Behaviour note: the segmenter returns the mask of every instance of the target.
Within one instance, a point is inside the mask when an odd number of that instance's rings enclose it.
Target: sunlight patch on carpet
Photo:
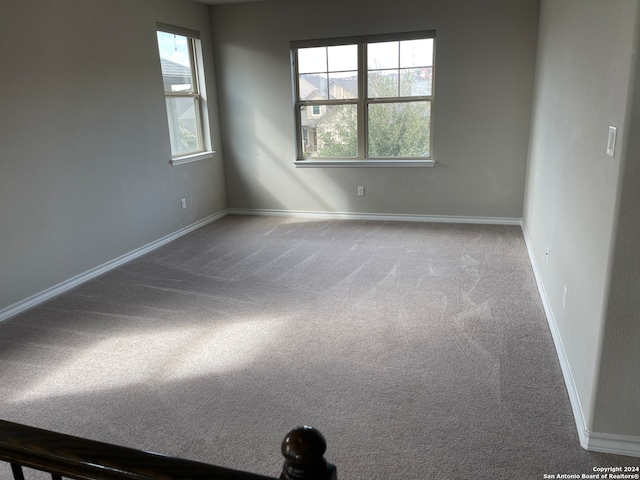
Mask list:
[[[64,396],[100,391],[105,391],[140,384],[167,383],[184,379],[224,373],[246,367],[257,361],[286,325],[282,319],[253,319],[206,328],[197,328],[161,330],[149,333],[138,333],[105,338],[79,351],[64,364],[51,365],[50,373],[45,377],[26,385],[12,400],[18,403],[42,398]]]

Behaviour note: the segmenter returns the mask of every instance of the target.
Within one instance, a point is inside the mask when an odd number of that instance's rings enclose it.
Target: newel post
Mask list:
[[[304,426],[295,428],[288,433],[283,440],[281,450],[285,459],[280,480],[337,480],[336,466],[327,463],[323,456],[326,450],[326,442],[322,434],[317,430],[309,426]]]

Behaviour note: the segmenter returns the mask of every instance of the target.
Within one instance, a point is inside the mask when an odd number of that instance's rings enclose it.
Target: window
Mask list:
[[[317,160],[319,164],[336,160],[378,164],[383,159],[393,166],[403,159],[433,166],[432,141],[432,117],[435,31],[402,34],[294,42],[291,43],[294,81],[298,163]]]
[[[202,93],[204,85],[204,78],[201,65],[199,32],[157,23],[157,37],[164,89],[173,165],[196,159],[201,159],[197,155],[207,151],[208,137],[205,137],[205,129],[203,123],[204,99]]]

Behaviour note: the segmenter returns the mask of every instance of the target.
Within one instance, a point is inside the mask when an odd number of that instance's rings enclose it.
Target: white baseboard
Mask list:
[[[248,209],[230,208],[226,210],[228,214],[245,215],[301,217],[324,219],[345,219],[360,220],[393,221],[449,223],[482,224],[501,225],[521,225],[521,218],[499,217],[478,217],[456,216],[427,215],[417,214],[382,214],[337,212],[309,211],[266,209]]]
[[[223,210],[161,238],[123,255],[67,280],[0,310],[0,322],[25,311],[79,285],[153,250],[178,238],[194,230],[225,216],[227,211]]]
[[[123,264],[149,252],[192,231],[216,220],[228,214],[245,215],[304,217],[332,219],[381,220],[423,222],[460,223],[514,225],[521,225],[521,219],[517,218],[487,217],[469,217],[426,215],[380,214],[324,212],[266,209],[232,209],[223,210],[137,249],[51,287],[45,290],[0,310],[0,321],[10,318],[50,299]]]
[[[582,444],[584,448],[591,451],[636,457],[640,457],[640,437],[634,437],[585,431],[586,445]]]
[[[640,457],[640,437],[635,437],[592,432],[588,430],[580,400],[560,333],[546,292],[537,260],[534,254],[532,245],[525,226],[523,223],[522,229],[524,238],[536,281],[559,360],[565,383],[568,392],[581,446],[587,450],[613,454]]]

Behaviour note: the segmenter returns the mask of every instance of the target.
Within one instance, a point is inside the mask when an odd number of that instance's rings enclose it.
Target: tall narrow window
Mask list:
[[[167,113],[171,151],[174,159],[195,154],[206,151],[206,145],[203,126],[203,99],[201,93],[203,77],[198,53],[199,41],[199,33],[194,31],[162,24],[158,24],[157,38],[159,50]]]
[[[298,160],[432,160],[432,115],[435,31],[400,34],[292,42],[293,75],[296,102],[295,109],[298,137]]]

